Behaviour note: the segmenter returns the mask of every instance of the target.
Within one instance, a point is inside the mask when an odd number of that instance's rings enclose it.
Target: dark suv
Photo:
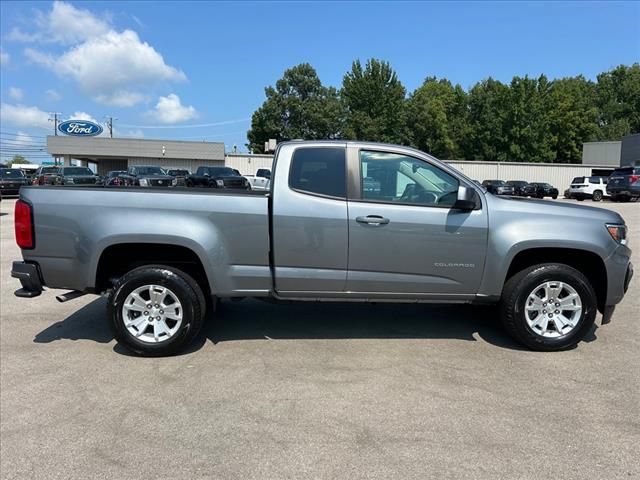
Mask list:
[[[609,177],[606,190],[612,201],[627,201],[640,198],[640,166],[618,167]]]
[[[502,180],[484,180],[481,185],[486,188],[487,191],[496,195],[514,195],[514,187],[506,182]]]
[[[28,181],[21,169],[13,168],[0,168],[0,192],[4,195],[18,195],[19,191],[22,186],[28,185]]]
[[[70,166],[60,168],[52,182],[58,185],[94,185],[102,183],[102,178],[91,171],[88,167]]]
[[[550,197],[556,200],[559,194],[559,190],[548,183],[535,182],[530,184],[530,190],[528,191],[528,195],[535,198],[539,198]]]
[[[167,174],[165,170],[157,166],[133,166],[128,168],[126,174],[119,176],[124,185],[129,186],[152,187],[169,187],[177,185],[177,181],[174,177]]]
[[[522,196],[524,197],[528,196],[531,189],[528,182],[519,180],[511,180],[506,183],[514,187],[514,195],[518,196]]]

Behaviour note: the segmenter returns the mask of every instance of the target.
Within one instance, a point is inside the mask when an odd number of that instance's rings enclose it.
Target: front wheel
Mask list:
[[[583,339],[594,323],[596,314],[596,295],[588,279],[579,271],[567,265],[561,264],[540,264],[528,268],[511,277],[504,286],[500,309],[502,321],[508,333],[518,342],[534,350],[543,351],[557,351],[566,349],[574,346]]]
[[[187,274],[174,268],[157,265],[136,268],[124,275],[116,284],[109,297],[106,309],[115,339],[137,355],[148,356],[162,356],[176,354],[193,341],[202,325],[205,308],[202,291],[196,282]]]

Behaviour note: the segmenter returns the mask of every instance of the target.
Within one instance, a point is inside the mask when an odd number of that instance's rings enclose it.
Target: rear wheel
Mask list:
[[[542,264],[527,268],[510,278],[504,286],[501,304],[501,318],[508,333],[517,341],[534,350],[545,351],[557,351],[572,347],[582,340],[594,323],[596,314],[596,295],[588,279],[578,270],[563,264]]]
[[[558,195],[554,195],[553,194],[552,199],[554,199],[554,200],[558,198]]]
[[[191,343],[202,326],[205,307],[203,294],[197,283],[188,274],[176,269],[158,265],[138,267],[127,273],[114,286],[107,305],[107,311],[113,333],[117,341],[136,354],[146,356],[162,356],[175,354]]]
[[[603,196],[603,192],[599,190],[597,190],[593,192],[592,199],[594,202],[598,202],[602,200]]]

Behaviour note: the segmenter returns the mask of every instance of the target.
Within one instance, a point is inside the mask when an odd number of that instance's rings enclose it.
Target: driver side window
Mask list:
[[[456,202],[459,183],[456,178],[427,162],[408,156],[392,153],[372,151],[360,151],[360,159],[362,200],[376,202],[407,204],[415,205],[451,207]]]

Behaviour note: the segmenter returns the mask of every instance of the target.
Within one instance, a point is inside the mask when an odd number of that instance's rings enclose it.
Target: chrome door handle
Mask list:
[[[366,216],[360,216],[356,217],[356,222],[372,225],[382,225],[389,224],[390,220],[381,216],[377,215],[370,215]]]

